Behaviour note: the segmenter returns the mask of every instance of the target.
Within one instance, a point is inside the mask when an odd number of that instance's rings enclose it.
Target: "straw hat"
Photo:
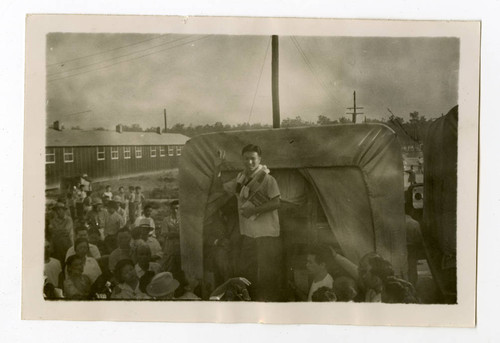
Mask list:
[[[171,293],[175,291],[179,286],[179,281],[175,280],[170,272],[162,272],[155,275],[147,287],[146,290],[148,294],[153,297],[161,297]]]
[[[94,206],[100,204],[101,204],[102,206],[103,202],[100,198],[94,198],[92,201],[92,205]]]

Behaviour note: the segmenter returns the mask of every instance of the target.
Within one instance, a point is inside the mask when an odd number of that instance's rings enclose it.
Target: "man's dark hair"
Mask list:
[[[95,228],[92,228],[88,229],[88,232],[89,236],[92,235],[96,234],[100,236],[100,234],[99,229]],[[77,229],[77,231],[81,231],[79,230]]]
[[[247,152],[256,152],[260,157],[262,153],[260,147],[256,145],[250,144],[243,147],[242,151],[242,155]]]
[[[386,260],[379,256],[375,256],[369,260],[369,263],[372,269],[371,268],[371,273],[376,276],[377,276],[383,281],[385,281],[388,277],[393,276],[394,276],[394,270],[390,262]]]
[[[331,288],[327,287],[321,287],[315,291],[312,295],[312,301],[315,302],[334,302],[338,299],[337,298],[334,292]]]
[[[123,259],[119,261],[118,261],[114,269],[113,273],[115,277],[119,282],[123,282],[124,281],[121,275],[121,272],[124,267],[128,265],[134,267],[134,264],[132,260],[128,259]]]
[[[342,276],[334,280],[333,290],[337,297],[337,302],[347,302],[352,300],[357,296],[356,284],[355,280],[349,277]]]
[[[169,206],[172,208],[177,205],[179,205],[179,201],[177,200],[173,200],[170,204]]]
[[[146,204],[144,207],[143,211],[145,211],[149,209],[153,209],[153,206],[150,204]]]
[[[326,249],[328,248],[320,245],[318,246],[314,246],[309,249],[308,254],[314,256],[315,262],[318,264],[323,264],[327,265],[329,257],[331,256],[331,253]]]
[[[136,190],[138,190],[143,189],[139,186],[136,186],[135,189]]]

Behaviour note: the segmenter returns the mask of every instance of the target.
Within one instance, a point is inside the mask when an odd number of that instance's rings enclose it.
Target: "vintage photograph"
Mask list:
[[[458,306],[462,296],[456,282],[461,266],[457,261],[457,215],[458,135],[462,114],[460,86],[461,40],[459,35],[406,36],[315,34],[233,34],[168,32],[75,32],[61,30],[45,32],[43,45],[45,56],[43,126],[38,128],[45,140],[45,183],[42,236],[40,242],[43,285],[38,291],[44,302],[98,302],[117,301],[214,303],[219,302],[285,303],[332,302],[355,306],[364,303]]]
[[[171,299],[249,301],[379,301],[393,303],[456,303],[456,188],[459,40],[455,38],[376,38],[268,36],[90,34],[52,33],[47,35],[46,227],[44,297],[52,299]]]

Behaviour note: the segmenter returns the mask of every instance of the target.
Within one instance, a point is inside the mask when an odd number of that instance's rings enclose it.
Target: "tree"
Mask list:
[[[317,120],[317,124],[320,125],[329,125],[333,123],[333,121],[329,118],[323,115],[319,115]]]
[[[283,127],[297,127],[308,126],[312,126],[315,124],[314,123],[306,121],[305,121],[299,116],[294,117],[296,118],[286,118],[282,120],[281,125]]]
[[[122,128],[124,132],[141,132],[143,131],[142,127],[138,124],[132,124],[131,126],[123,125],[122,124]]]

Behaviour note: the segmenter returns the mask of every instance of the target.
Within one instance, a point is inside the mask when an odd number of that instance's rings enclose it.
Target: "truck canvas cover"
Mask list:
[[[403,178],[403,165],[400,145],[393,130],[382,124],[344,124],[344,125],[224,132],[201,135],[190,139],[184,148],[179,170],[182,268],[187,275],[201,279],[203,275],[203,232],[204,222],[224,201],[225,195],[219,187],[214,187],[216,176],[217,150],[226,151],[226,162],[223,166],[223,175],[234,175],[242,169],[241,150],[247,144],[258,144],[262,150],[262,163],[270,169],[280,188],[282,201],[300,203],[302,188],[301,180],[306,180],[315,192],[328,221],[328,225],[346,257],[356,264],[363,255],[375,250],[393,264],[396,274],[405,277],[407,268]],[[297,170],[303,177],[297,179]]]

